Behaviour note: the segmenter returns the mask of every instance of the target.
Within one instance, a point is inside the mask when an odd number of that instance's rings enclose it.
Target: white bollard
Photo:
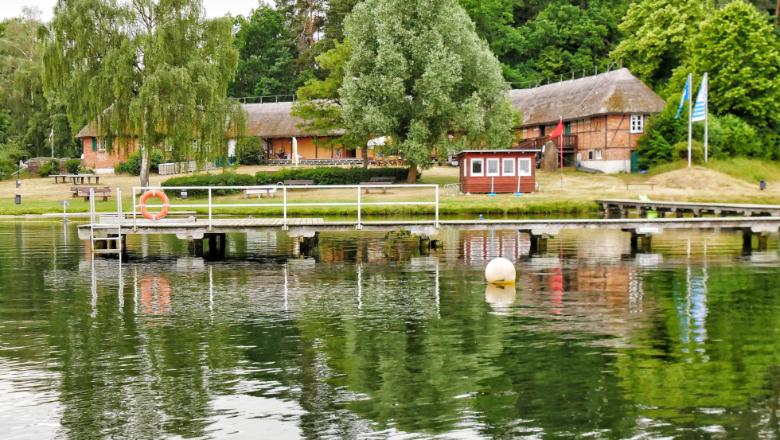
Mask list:
[[[485,278],[488,283],[501,285],[504,284],[514,284],[516,279],[516,271],[513,263],[507,259],[499,257],[490,261],[486,267],[485,272]]]

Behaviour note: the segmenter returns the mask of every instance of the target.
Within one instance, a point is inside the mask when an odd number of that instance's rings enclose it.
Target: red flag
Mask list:
[[[562,121],[562,119],[559,123],[550,134],[549,137],[552,139],[559,137],[563,134],[564,129],[564,125]]]

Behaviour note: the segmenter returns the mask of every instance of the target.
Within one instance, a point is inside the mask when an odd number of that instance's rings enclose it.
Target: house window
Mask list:
[[[471,176],[482,176],[484,175],[483,164],[484,163],[483,159],[472,159],[471,162]]]
[[[499,176],[500,174],[499,163],[500,162],[498,158],[491,158],[487,159],[487,176]]]
[[[502,174],[505,176],[514,176],[515,174],[515,162],[513,158],[504,158],[502,161]]]
[[[601,149],[595,149],[597,150],[593,150],[589,153],[592,153],[592,159],[595,160],[602,160],[603,158]]]
[[[95,138],[91,138],[91,148],[93,152],[96,152],[97,150],[97,146],[98,140],[95,136]]]
[[[630,120],[630,133],[643,133],[643,124],[644,120],[643,115],[631,115]]]
[[[518,176],[532,176],[532,162],[530,158],[518,158]]]

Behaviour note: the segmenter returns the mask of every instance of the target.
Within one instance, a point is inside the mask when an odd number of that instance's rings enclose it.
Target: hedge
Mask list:
[[[229,172],[217,174],[207,174],[176,177],[165,180],[160,186],[167,187],[206,186],[251,186],[255,184],[253,176],[245,174],[240,174]],[[240,192],[239,190],[217,189],[212,191],[212,195],[225,195]],[[196,196],[207,195],[207,190],[189,190],[188,195]],[[180,190],[166,190],[169,196],[177,196]]]
[[[408,171],[406,168],[362,168],[358,167],[350,168],[326,167],[320,167],[316,168],[308,168],[292,169],[286,168],[279,171],[270,173],[261,171],[256,173],[255,178],[257,184],[262,185],[274,184],[288,180],[312,180],[314,184],[325,185],[346,185],[357,184],[368,181],[373,177],[393,177],[399,182],[405,181],[407,177]]]

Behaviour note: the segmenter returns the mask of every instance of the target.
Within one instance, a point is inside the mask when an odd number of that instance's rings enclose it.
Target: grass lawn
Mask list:
[[[643,175],[616,175],[590,174],[567,169],[562,172],[538,172],[537,179],[541,190],[518,198],[511,194],[504,194],[493,197],[481,194],[468,195],[460,194],[455,195],[443,190],[445,185],[459,183],[458,168],[447,166],[424,170],[420,183],[439,185],[442,189],[440,196],[440,214],[448,216],[503,215],[531,215],[584,214],[596,212],[597,206],[593,201],[601,198],[636,198],[642,194],[656,200],[780,204],[780,164],[742,158],[726,160],[713,160],[705,167],[697,166],[688,171],[685,162],[678,162],[654,169]],[[0,215],[18,215],[62,212],[61,200],[69,200],[68,212],[88,212],[88,204],[81,199],[70,198],[69,184],[54,184],[51,178],[31,178],[23,180],[19,191],[23,198],[22,205],[15,205],[13,198],[17,190],[13,181],[0,181]],[[116,211],[116,189],[122,189],[124,211],[132,211],[131,188],[139,184],[136,176],[106,176],[101,179],[101,184],[111,187],[113,198],[107,202],[97,202],[98,211]],[[295,203],[340,202],[355,202],[356,190],[310,190],[289,190],[288,201]],[[432,189],[414,189],[392,188],[385,194],[362,195],[362,201],[368,203],[418,201],[434,201]],[[367,205],[362,212],[366,215],[431,215],[433,206],[410,205]],[[355,215],[356,208],[351,206],[302,206],[289,208],[290,215],[313,215],[322,216]],[[218,209],[215,214],[280,215],[281,207],[259,206]],[[221,203],[239,204],[246,203],[281,203],[281,195],[271,199],[243,199],[240,194],[215,198]],[[240,167],[236,172],[251,174],[263,169],[258,167]],[[765,179],[770,184],[767,191],[758,191],[758,179]],[[186,201],[172,200],[173,203],[197,204],[206,201],[191,197]],[[165,178],[153,175],[152,184],[159,185]],[[207,212],[199,208],[182,208],[179,210]]]

